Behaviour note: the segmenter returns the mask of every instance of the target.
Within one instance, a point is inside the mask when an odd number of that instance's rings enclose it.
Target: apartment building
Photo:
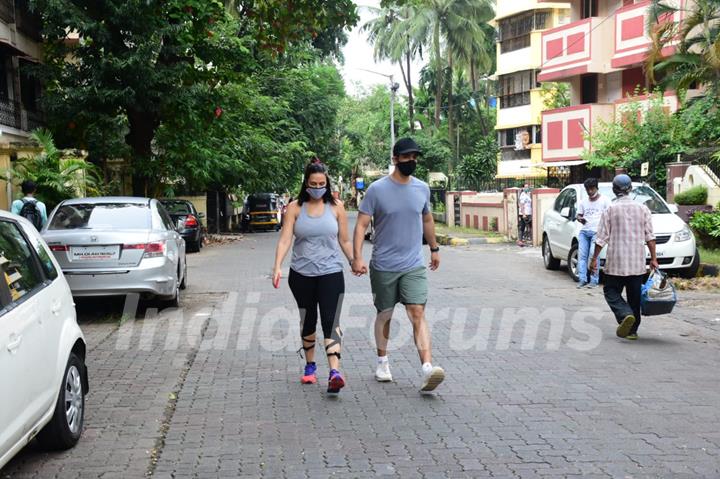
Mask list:
[[[43,124],[43,119],[38,103],[40,92],[40,84],[31,74],[32,64],[37,64],[42,56],[42,45],[40,20],[37,15],[30,12],[28,0],[0,0],[0,170],[7,169],[16,158],[36,153],[37,149],[27,142],[30,132]],[[8,209],[13,193],[10,185],[0,181],[0,208]]]
[[[542,64],[541,52],[543,32],[560,26],[570,21],[570,4],[565,2],[543,2],[539,0],[498,0],[494,22],[498,32],[496,77],[498,85],[497,120],[496,128],[500,150],[498,159],[497,178],[510,179],[544,178],[547,171],[538,166],[542,163],[541,114],[545,106],[538,78],[539,70]]]
[[[589,173],[580,156],[584,150],[593,148],[586,134],[590,134],[600,121],[614,121],[621,117],[624,105],[628,103],[628,96],[635,93],[637,88],[643,90],[649,87],[643,67],[651,41],[647,33],[651,2],[647,0],[571,0],[570,23],[543,31],[541,42],[541,64],[538,80],[542,82],[567,82],[570,86],[571,106],[542,112],[542,161],[548,166],[552,176],[565,178],[572,182],[579,181]],[[679,106],[676,92],[666,92],[663,101],[668,112],[675,112]],[[677,6],[685,4],[687,0],[667,0]],[[672,20],[681,21],[684,13],[681,9]],[[675,48],[669,47],[664,53],[670,55]],[[649,102],[649,98],[640,96],[640,101]]]

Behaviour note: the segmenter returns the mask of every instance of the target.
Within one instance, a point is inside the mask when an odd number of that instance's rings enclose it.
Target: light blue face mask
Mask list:
[[[307,193],[314,199],[320,199],[326,194],[327,188],[325,187],[317,188],[313,188],[307,187],[309,188],[306,188]]]

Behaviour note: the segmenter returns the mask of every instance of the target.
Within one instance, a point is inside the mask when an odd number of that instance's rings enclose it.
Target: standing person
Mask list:
[[[301,380],[302,384],[315,384],[317,380],[315,356],[316,329],[319,309],[326,353],[330,369],[327,392],[335,394],[346,384],[339,370],[341,353],[341,332],[339,322],[344,286],[343,270],[345,263],[341,257],[341,250],[351,263],[352,246],[348,232],[347,215],[342,203],[333,197],[330,179],[324,165],[316,159],[305,168],[303,183],[297,200],[289,203],[284,225],[277,247],[273,272],[273,284],[277,287],[281,274],[281,266],[292,242],[293,249],[288,283],[301,314],[301,334],[302,348],[305,352],[306,363]]]
[[[27,219],[33,224],[38,231],[42,229],[47,222],[47,213],[45,204],[35,198],[37,187],[36,183],[30,180],[24,180],[21,185],[21,190],[23,194],[23,198],[13,202],[11,206],[11,212]]]
[[[650,251],[650,267],[652,271],[659,267],[656,255],[656,245],[653,229],[651,212],[646,206],[635,202],[629,196],[633,186],[629,175],[619,174],[613,180],[613,191],[617,198],[602,216],[596,238],[596,245],[590,268],[594,274],[597,269],[597,259],[603,247],[608,245],[604,271],[605,275],[604,296],[618,323],[616,333],[618,337],[634,340],[638,339],[637,332],[640,324],[641,288],[646,270],[645,243]],[[625,288],[627,300],[623,299],[622,293]]]
[[[519,203],[520,219],[519,223],[520,229],[520,236],[518,240],[518,246],[525,246],[526,237],[530,232],[532,217],[532,198],[530,192],[530,188],[528,184],[525,184],[524,188],[520,194],[519,199]]]
[[[600,194],[598,187],[598,180],[595,178],[589,178],[583,183],[589,197],[581,202],[578,209],[577,219],[583,226],[579,233],[578,242],[578,271],[579,281],[577,287],[579,289],[585,287],[594,288],[598,286],[599,282],[599,270],[596,269],[588,281],[588,263],[594,249],[595,239],[602,214],[607,210],[611,203],[610,199]]]
[[[414,338],[421,362],[422,391],[432,391],[445,379],[444,369],[432,365],[430,332],[425,317],[425,309],[428,293],[427,271],[422,254],[423,234],[429,244],[431,253],[430,269],[434,271],[438,268],[440,261],[433,218],[429,208],[430,190],[426,183],[412,176],[417,164],[417,157],[422,153],[415,141],[409,138],[402,138],[393,145],[393,160],[395,168],[391,174],[373,183],[367,190],[359,209],[359,215],[354,234],[354,260],[352,264],[353,273],[360,275],[367,273],[368,268],[362,256],[362,250],[365,234],[372,218],[374,222],[374,240],[369,272],[376,311],[375,334],[378,360],[375,378],[382,382],[392,381],[387,352],[390,324],[396,303],[403,303],[413,327]]]

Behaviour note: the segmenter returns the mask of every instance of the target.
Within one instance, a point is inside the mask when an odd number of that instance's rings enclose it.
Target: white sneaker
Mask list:
[[[423,375],[423,380],[422,385],[420,390],[425,392],[426,391],[433,391],[438,385],[442,383],[445,377],[445,372],[441,367],[435,366],[429,371]]]
[[[382,361],[384,362],[379,362],[376,370],[375,377],[377,381],[382,382],[392,382],[392,375],[390,371],[389,365],[389,361]]]

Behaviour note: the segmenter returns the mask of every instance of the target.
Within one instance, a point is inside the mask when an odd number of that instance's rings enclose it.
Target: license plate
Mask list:
[[[115,245],[109,246],[98,246],[76,247],[71,247],[71,256],[73,261],[102,261],[115,260],[119,259],[119,246]]]

